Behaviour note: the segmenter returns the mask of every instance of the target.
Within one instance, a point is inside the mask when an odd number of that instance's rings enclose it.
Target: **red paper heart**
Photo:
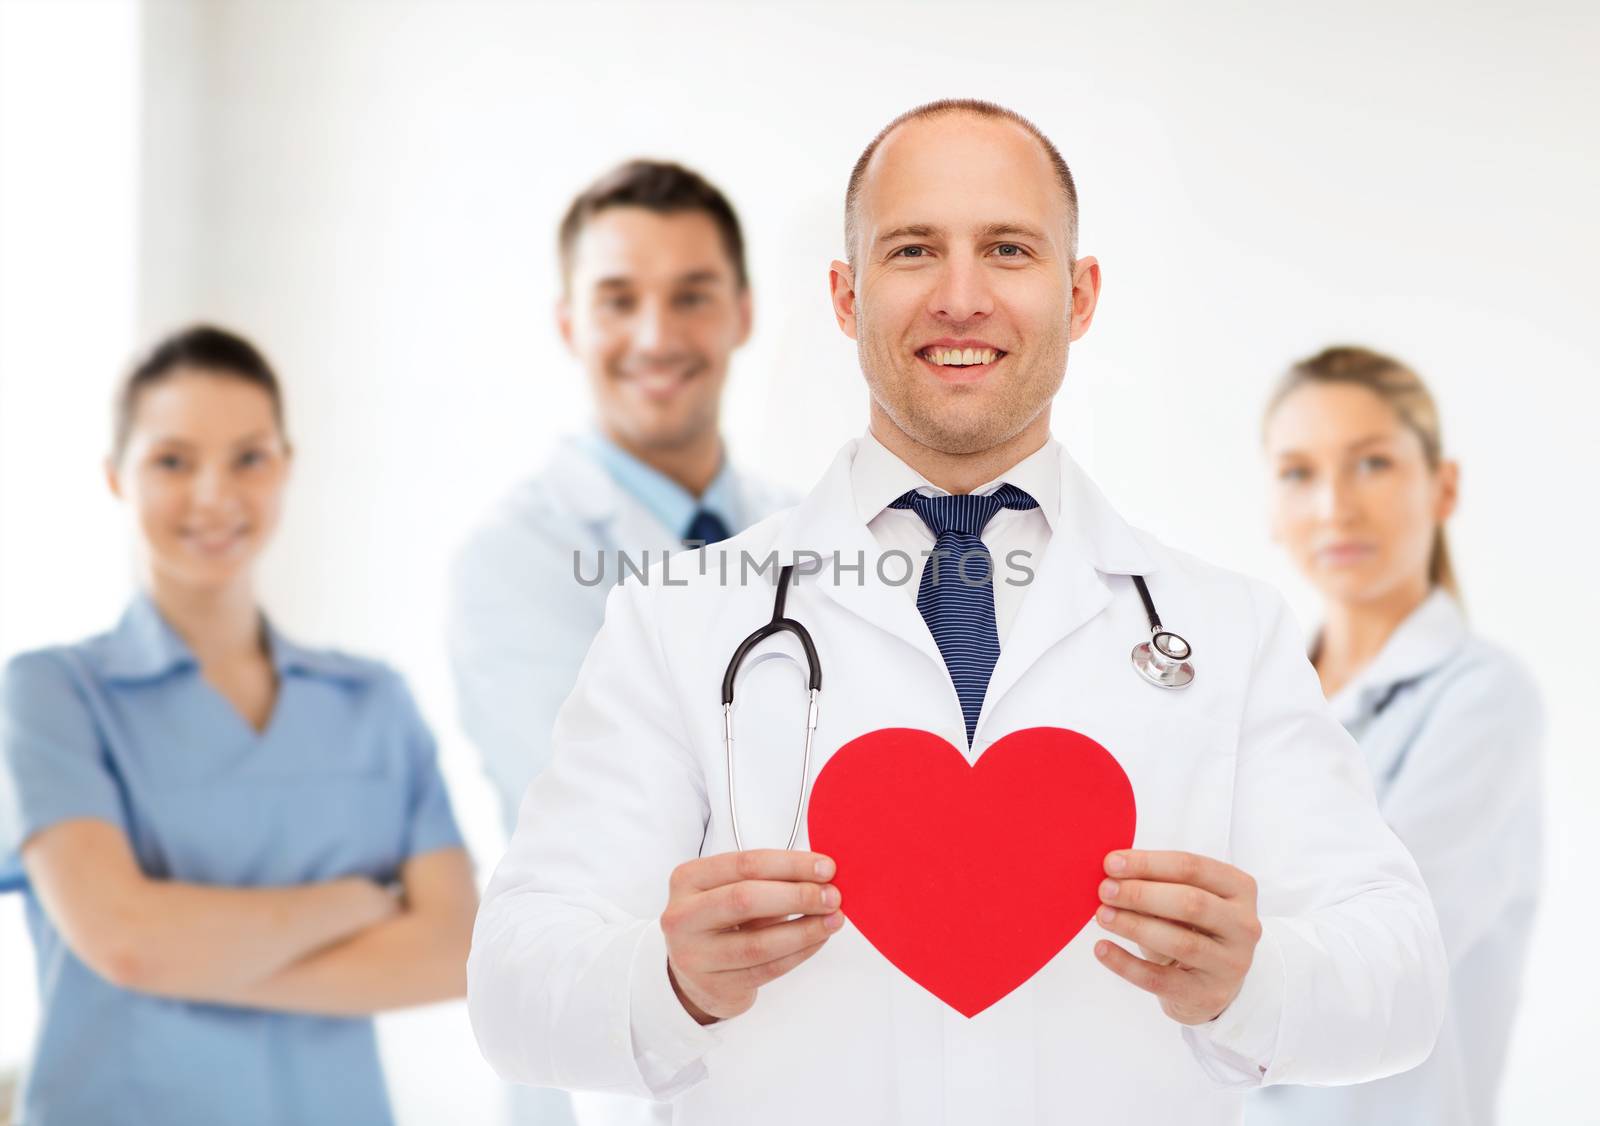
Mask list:
[[[808,822],[812,849],[835,859],[844,912],[873,946],[900,970],[968,1018],[981,1012],[1031,978],[1083,928],[1097,908],[1105,854],[1133,843],[1136,807],[1130,781],[1113,756],[1094,740],[1065,728],[1039,727],[1012,732],[987,749],[974,766],[949,742],[929,732],[905,728],[883,729],[860,736],[838,750],[819,774],[811,794]]]

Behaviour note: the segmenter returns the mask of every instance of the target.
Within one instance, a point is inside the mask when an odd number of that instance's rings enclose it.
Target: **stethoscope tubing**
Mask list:
[[[794,567],[790,565],[780,569],[772,618],[744,639],[736,648],[726,669],[721,688],[724,746],[730,820],[736,850],[744,850],[738,815],[735,742],[733,726],[734,684],[738,672],[748,654],[767,639],[785,631],[796,636],[806,656],[808,704],[799,795],[786,849],[792,849],[797,842],[808,794],[814,738],[818,722],[822,679],[821,666],[813,640],[803,624],[785,615],[787,593]],[[1150,684],[1167,689],[1186,688],[1193,680],[1192,649],[1184,638],[1164,628],[1143,575],[1130,575],[1146,612],[1152,639],[1134,647],[1132,658],[1135,671]]]

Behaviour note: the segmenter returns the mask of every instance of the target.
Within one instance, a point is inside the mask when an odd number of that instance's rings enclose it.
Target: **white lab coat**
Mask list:
[[[530,780],[550,762],[550,734],[560,704],[570,692],[581,663],[603,621],[606,598],[615,582],[619,551],[641,565],[684,550],[678,530],[667,528],[645,504],[617,482],[581,440],[565,439],[539,474],[517,485],[459,550],[451,574],[449,645],[461,725],[479,753],[496,792],[508,833]],[[511,1093],[511,1121],[519,1126],[562,1126],[576,1120],[568,1102],[577,1102],[576,1121],[585,1126],[637,1126],[666,1120],[664,1114],[637,1100],[520,1089]],[[744,517],[763,516],[790,502],[788,496],[736,471],[737,508]],[[574,551],[585,580],[596,579],[603,561],[605,581],[585,586],[574,577]]]
[[[605,602],[617,572],[619,551],[639,563],[684,550],[679,530],[670,529],[610,475],[581,440],[563,440],[541,473],[519,484],[462,546],[452,567],[449,642],[461,724],[481,755],[501,801],[507,832],[515,824],[517,808],[531,778],[549,762],[550,734],[559,706],[572,689],[580,664],[603,621]],[[792,498],[740,473],[734,477],[739,509],[746,519],[760,518],[790,503]],[[598,555],[604,555],[605,582],[583,586],[574,576],[574,551],[586,581],[597,577]]]
[[[1372,663],[1330,701],[1336,716],[1358,740],[1376,785],[1381,811],[1416,859],[1434,900],[1450,964],[1450,1003],[1436,1048],[1425,1063],[1401,1075],[1336,1091],[1280,1086],[1250,1096],[1246,1117],[1251,1126],[1413,1126],[1488,1126],[1496,1120],[1496,1103],[1539,891],[1541,868],[1542,793],[1539,749],[1544,722],[1537,688],[1524,668],[1506,652],[1472,634],[1456,601],[1438,589],[1401,624]]]
[[[1237,1123],[1243,1090],[1268,1082],[1344,1083],[1371,1079],[1415,1065],[1431,1050],[1444,1007],[1445,965],[1436,919],[1413,862],[1380,817],[1358,749],[1329,713],[1282,601],[1264,587],[1165,548],[1125,525],[1068,456],[1062,456],[1062,517],[993,673],[971,756],[1012,731],[1045,723],[1083,731],[1113,752],[1130,778],[1139,810],[1135,847],[1189,850],[1234,862],[1258,879],[1265,932],[1240,995],[1216,1022],[1185,1030],[1095,960],[1093,922],[1025,986],[968,1020],[899,973],[849,925],[800,968],[764,988],[750,1012],[702,1029],[672,997],[659,922],[671,869],[685,859],[732,849],[721,741],[720,682],[733,647],[772,613],[772,572],[737,583],[739,553],[815,551],[866,560],[865,574],[825,569],[790,592],[787,611],[810,627],[824,667],[817,766],[849,739],[885,726],[925,727],[961,747],[965,734],[959,702],[937,648],[907,592],[876,580],[877,546],[851,504],[851,442],[801,506],[613,595],[601,633],[556,724],[554,764],[530,787],[512,843],[485,894],[468,967],[470,1012],[483,1054],[501,1075],[526,1082],[649,1094],[671,1101],[678,1124],[877,1124]],[[742,826],[748,845],[782,845],[793,809],[804,712],[798,677],[784,660],[755,662],[736,687]],[[1144,574],[1164,620],[1194,644],[1199,676],[1189,690],[1151,687],[1130,669],[1129,651],[1149,630],[1128,574]],[[729,583],[719,582],[720,559],[732,558]]]

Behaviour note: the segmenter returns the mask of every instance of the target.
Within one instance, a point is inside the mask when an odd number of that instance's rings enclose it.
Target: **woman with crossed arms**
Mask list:
[[[253,566],[276,526],[291,462],[278,380],[257,350],[241,338],[203,326],[166,339],[127,378],[119,395],[108,483],[134,519],[141,585],[118,625],[98,637],[15,656],[0,680],[0,879],[26,891],[26,914],[37,955],[42,1020],[19,1102],[20,1120],[45,1126],[97,1126],[106,1122],[378,1126],[391,1120],[371,1014],[461,996],[476,891],[427,731],[400,676],[375,662],[304,647],[285,637],[261,614]]]

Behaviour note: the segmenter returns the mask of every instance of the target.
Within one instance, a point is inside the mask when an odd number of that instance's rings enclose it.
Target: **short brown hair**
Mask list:
[[[1438,406],[1426,384],[1413,369],[1391,356],[1361,346],[1336,344],[1293,364],[1273,389],[1262,417],[1265,424],[1287,396],[1305,385],[1349,384],[1365,388],[1379,397],[1420,441],[1428,469],[1436,471],[1444,457]],[[1443,588],[1459,599],[1461,594],[1444,528],[1437,528],[1429,564],[1430,584]]]
[[[956,113],[965,113],[984,118],[1008,121],[1023,128],[1040,144],[1055,172],[1068,206],[1068,253],[1075,258],[1077,248],[1078,200],[1075,184],[1070,168],[1052,141],[1032,122],[1013,110],[985,100],[963,98],[938,100],[914,108],[898,116],[880,131],[866,147],[856,162],[850,176],[845,201],[845,236],[847,257],[853,261],[858,230],[857,214],[862,181],[868,164],[883,141],[898,127],[912,121],[929,119]]]
[[[734,270],[739,289],[749,288],[742,231],[736,213],[723,193],[699,174],[674,162],[637,159],[628,161],[601,176],[571,202],[559,226],[558,240],[563,289],[567,287],[571,274],[573,254],[578,237],[589,220],[609,208],[627,206],[641,207],[661,215],[701,211],[714,221]]]

